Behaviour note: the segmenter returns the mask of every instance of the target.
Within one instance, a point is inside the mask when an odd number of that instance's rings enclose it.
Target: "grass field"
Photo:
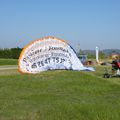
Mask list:
[[[0,70],[0,120],[120,120],[120,78],[114,78],[106,79],[102,78],[103,67],[96,67],[96,72],[74,71],[55,71],[41,72],[43,73],[33,75],[21,74],[15,69],[11,70]]]
[[[0,65],[17,65],[18,64],[18,60],[16,59],[1,59],[0,57]]]

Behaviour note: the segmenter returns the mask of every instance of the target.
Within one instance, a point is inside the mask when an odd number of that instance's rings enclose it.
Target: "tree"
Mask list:
[[[1,49],[0,50],[0,58],[9,58],[18,59],[20,54],[22,50],[22,48],[16,47],[18,48],[14,48],[8,49],[9,48]]]
[[[95,54],[90,53],[86,54],[88,55],[88,59],[95,59]]]
[[[105,54],[101,51],[99,51],[99,57],[100,59],[104,59],[105,58]]]

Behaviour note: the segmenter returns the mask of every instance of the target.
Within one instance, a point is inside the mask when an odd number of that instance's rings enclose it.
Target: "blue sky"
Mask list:
[[[0,0],[0,48],[5,48],[18,47],[16,46],[22,47],[27,44],[31,41],[42,37],[51,35],[65,40],[71,44],[76,50],[77,44],[80,44],[80,48],[83,49],[95,49],[96,45],[100,47],[100,49],[120,48],[120,0]]]

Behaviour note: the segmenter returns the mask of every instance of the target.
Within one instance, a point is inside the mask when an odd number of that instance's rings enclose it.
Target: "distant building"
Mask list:
[[[115,53],[112,53],[111,57],[112,59],[117,58],[119,58],[119,54]]]

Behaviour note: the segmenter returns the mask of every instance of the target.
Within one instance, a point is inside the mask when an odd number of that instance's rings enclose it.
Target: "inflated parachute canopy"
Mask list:
[[[53,70],[59,69],[74,70],[92,70],[94,69],[84,67],[76,55],[75,51],[73,49],[68,43],[63,40],[51,36],[47,36],[49,37],[46,37],[36,40],[33,41],[26,46],[25,46],[20,55],[19,60],[19,71],[23,73],[38,73],[42,71]]]

